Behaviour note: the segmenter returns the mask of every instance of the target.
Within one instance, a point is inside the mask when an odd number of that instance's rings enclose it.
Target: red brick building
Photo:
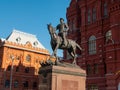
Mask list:
[[[69,7],[67,9],[67,18],[70,29],[67,35],[68,37],[74,40],[81,45],[84,50],[85,51],[79,52],[78,50],[77,64],[81,67],[87,71],[87,77],[86,86],[86,90],[120,90],[120,0],[71,0]],[[66,53],[68,52],[64,51],[64,58],[66,59],[70,59],[70,56]]]
[[[48,59],[50,55],[49,53],[39,41],[36,36],[28,33],[22,32],[17,30],[13,30],[13,32],[7,37],[9,38],[3,39],[1,37],[0,42],[0,90],[38,90],[38,86],[39,82],[38,77],[38,73],[40,66],[40,62],[44,62]]]

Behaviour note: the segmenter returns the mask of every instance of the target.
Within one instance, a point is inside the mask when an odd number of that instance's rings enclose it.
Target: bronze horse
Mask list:
[[[51,26],[53,25],[49,24],[47,25],[49,33],[51,37],[51,45],[53,52],[53,54],[52,55],[56,57],[57,57],[56,52],[57,54],[57,49],[66,49],[71,56],[72,56],[73,60],[73,64],[76,64],[76,48],[79,48],[77,49],[82,50],[82,48],[74,41],[70,39],[67,39],[67,43],[64,47],[62,44],[62,38],[56,34],[55,29]]]

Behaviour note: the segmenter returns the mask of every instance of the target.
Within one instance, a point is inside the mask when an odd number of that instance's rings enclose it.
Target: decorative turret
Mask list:
[[[120,0],[116,0],[112,2],[109,9],[110,15],[110,27],[112,34],[112,38],[115,44],[116,43],[120,43],[120,18],[119,20],[120,16]]]
[[[70,28],[69,33],[72,33],[78,31],[80,26],[80,17],[79,19],[80,15],[79,12],[80,14],[79,10],[80,12],[78,5],[78,1],[76,0],[72,0],[69,7],[67,9],[67,14],[66,14],[68,22],[69,28]]]

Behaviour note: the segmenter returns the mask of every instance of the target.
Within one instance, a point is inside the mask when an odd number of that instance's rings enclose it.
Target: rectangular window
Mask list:
[[[87,19],[89,25],[91,22],[91,16],[90,9],[88,10],[88,14]]]
[[[90,41],[89,42],[89,53],[90,55],[95,54],[96,54],[96,40],[92,40]]]
[[[107,17],[108,15],[107,4],[108,3],[104,3],[104,17]]]
[[[96,8],[93,8],[93,9],[92,13],[93,11],[92,16],[93,22],[97,21],[96,20]]]

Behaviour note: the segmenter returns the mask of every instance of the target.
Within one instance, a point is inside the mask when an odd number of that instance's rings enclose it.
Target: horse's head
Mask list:
[[[47,27],[50,34],[51,34],[55,33],[55,29],[53,28],[51,24],[47,24]]]

